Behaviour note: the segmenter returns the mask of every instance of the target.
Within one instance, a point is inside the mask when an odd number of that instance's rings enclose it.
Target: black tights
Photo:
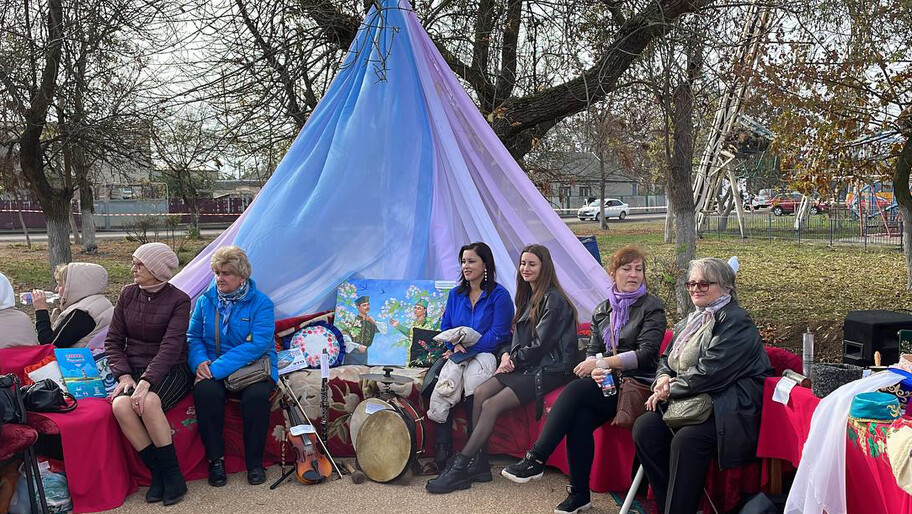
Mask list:
[[[493,376],[476,388],[474,394],[475,398],[472,415],[472,423],[473,427],[472,434],[461,452],[465,457],[472,457],[485,446],[494,429],[497,418],[500,414],[521,406],[520,400],[512,390],[504,386]]]

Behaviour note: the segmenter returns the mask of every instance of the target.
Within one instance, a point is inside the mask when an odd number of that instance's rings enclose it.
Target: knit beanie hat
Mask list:
[[[178,257],[168,245],[158,242],[154,242],[145,244],[136,249],[132,256],[140,261],[155,278],[163,282],[166,282],[171,279],[179,265]]]

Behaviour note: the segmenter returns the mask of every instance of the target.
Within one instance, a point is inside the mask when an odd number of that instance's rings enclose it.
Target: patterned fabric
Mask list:
[[[847,427],[847,434],[848,440],[865,454],[873,458],[887,461],[886,450],[886,436],[891,423],[882,423],[863,421],[855,419],[849,419]]]
[[[714,313],[721,309],[729,303],[731,299],[731,295],[723,295],[706,307],[695,311],[689,315],[686,324],[671,351],[671,356],[678,359],[685,347],[687,347],[693,336],[713,318]]]

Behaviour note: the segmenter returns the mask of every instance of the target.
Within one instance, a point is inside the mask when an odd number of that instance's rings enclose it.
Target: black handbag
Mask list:
[[[73,410],[77,407],[76,399],[68,393],[63,391],[57,383],[50,379],[44,379],[32,384],[22,387],[21,391],[25,408],[28,411],[41,412],[68,412]]]
[[[0,425],[11,423],[24,423],[24,410],[19,403],[16,392],[19,386],[18,378],[12,374],[0,376]]]

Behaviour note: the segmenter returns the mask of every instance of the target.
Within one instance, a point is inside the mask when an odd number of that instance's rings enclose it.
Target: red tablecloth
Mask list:
[[[809,388],[796,386],[792,389],[788,405],[783,405],[772,400],[772,396],[774,389],[781,377],[770,377],[765,380],[764,389],[764,400],[757,453],[758,457],[782,459],[791,462],[796,468],[800,460],[802,451],[809,432],[812,415],[820,401]]]

